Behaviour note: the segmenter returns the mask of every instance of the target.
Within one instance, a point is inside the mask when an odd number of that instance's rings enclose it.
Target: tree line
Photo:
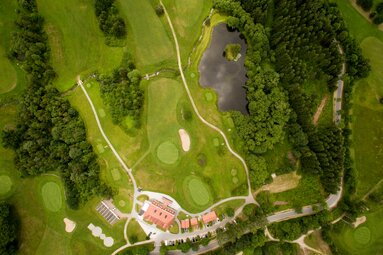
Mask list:
[[[27,88],[22,97],[18,112],[16,129],[7,129],[2,132],[2,142],[5,147],[15,150],[15,164],[22,177],[35,176],[51,171],[58,171],[61,175],[65,187],[68,205],[72,208],[76,208],[81,204],[85,202],[95,195],[112,196],[112,190],[100,180],[100,168],[97,161],[97,157],[91,145],[87,142],[85,126],[76,110],[70,106],[69,102],[61,96],[58,90],[52,86],[52,82],[55,77],[55,73],[49,63],[50,52],[46,34],[43,29],[44,19],[39,15],[35,0],[19,0],[19,7],[17,13],[16,30],[12,36],[10,55],[14,61],[18,62],[26,72],[28,76],[28,83]]]
[[[349,147],[350,130],[346,128],[342,130],[332,124],[327,127],[316,127],[311,123],[315,108],[313,96],[309,95],[303,85],[316,86],[313,80],[326,81],[329,94],[334,91],[344,61],[346,63],[347,73],[344,79],[356,80],[367,76],[370,70],[369,62],[363,57],[360,47],[350,35],[336,4],[321,0],[295,1],[277,0],[268,1],[242,0],[222,0],[214,2],[214,7],[220,12],[228,15],[227,26],[237,29],[245,36],[248,46],[248,51],[245,63],[249,80],[245,86],[249,103],[249,117],[236,112],[232,113],[238,136],[246,155],[246,162],[249,167],[252,187],[260,186],[268,178],[267,165],[261,154],[270,149],[283,138],[283,133],[287,134],[288,141],[294,148],[294,156],[299,159],[303,173],[320,179],[322,186],[326,193],[334,193],[338,191],[342,174],[355,181],[355,172],[352,168]],[[275,86],[287,97],[277,100],[288,105],[288,112],[268,111],[275,102],[267,96]],[[240,235],[229,231],[228,234],[218,234],[219,238],[230,241],[233,245]],[[354,213],[359,206],[349,201],[340,203],[342,207]],[[352,88],[345,82],[344,93],[348,103]],[[281,127],[281,137],[270,131],[270,127],[276,128]],[[271,213],[267,208],[261,208],[261,213]],[[294,226],[292,230],[298,233],[303,232]],[[354,182],[350,182],[350,190],[355,188]],[[347,114],[343,118],[345,123],[349,122]],[[319,225],[316,221],[311,227]],[[307,222],[300,222],[296,225],[305,224]],[[346,104],[345,111],[350,108]],[[288,235],[288,231],[280,235]],[[274,228],[284,228],[278,225]],[[275,122],[276,118],[282,122]]]
[[[5,202],[0,202],[0,254],[7,255],[11,255],[15,254],[18,248],[18,240],[19,224],[18,222],[19,220],[15,212],[13,207],[9,204]]]
[[[109,39],[111,38],[118,39],[124,38],[126,35],[126,26],[124,20],[120,16],[119,12],[113,0],[95,0],[95,13],[98,20],[100,29],[105,35]],[[106,40],[109,45],[110,40]]]
[[[114,70],[111,75],[101,75],[97,78],[101,85],[100,90],[104,101],[109,107],[112,119],[115,124],[122,124],[122,121],[129,117],[134,120],[134,127],[139,128],[140,126],[140,120],[141,110],[144,103],[144,94],[140,86],[141,74],[135,67],[134,63],[131,58],[130,55],[126,54],[120,67]]]
[[[285,127],[289,119],[290,113],[290,108],[287,94],[283,87],[279,86],[280,78],[279,74],[269,65],[263,65],[270,60],[270,47],[267,32],[263,25],[259,23],[255,24],[251,15],[244,10],[239,2],[228,0],[222,0],[214,2],[214,8],[223,13],[229,15],[227,24],[230,28],[239,30],[245,36],[248,46],[247,54],[245,62],[248,80],[245,84],[249,115],[243,115],[239,112],[232,112],[231,115],[236,128],[236,133],[242,145],[250,171],[250,177],[252,185],[259,186],[263,184],[269,175],[267,169],[266,163],[264,159],[260,154],[273,149],[275,144],[279,143],[284,138],[285,132]]]
[[[372,21],[374,24],[378,25],[382,23],[383,23],[383,2],[379,2],[374,9],[374,0],[357,0],[356,2],[364,11],[369,12],[369,17]]]

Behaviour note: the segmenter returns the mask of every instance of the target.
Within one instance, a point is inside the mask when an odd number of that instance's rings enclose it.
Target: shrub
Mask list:
[[[160,4],[161,5],[157,5],[155,9],[155,11],[158,16],[163,16],[165,12],[164,7]]]

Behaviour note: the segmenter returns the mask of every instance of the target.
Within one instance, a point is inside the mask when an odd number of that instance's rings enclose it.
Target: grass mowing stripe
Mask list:
[[[11,190],[12,185],[12,181],[10,177],[6,175],[1,175],[0,178],[0,195],[3,195],[7,193]]]
[[[41,190],[45,208],[53,212],[55,212],[59,211],[62,207],[62,199],[61,190],[59,186],[59,185],[54,182],[49,182],[45,183]]]
[[[371,238],[371,233],[368,227],[363,227],[365,226],[357,228],[354,232],[354,238],[356,241],[357,242],[361,244],[365,244],[369,243],[369,242]]]
[[[207,186],[202,180],[194,176],[188,176],[185,181],[189,192],[191,197],[195,203],[199,206],[203,206],[208,204],[211,199],[210,198],[211,196]]]
[[[166,164],[173,164],[178,160],[179,156],[179,152],[177,148],[172,142],[168,141],[167,141],[163,143],[157,148],[157,156],[161,162],[165,163]]]

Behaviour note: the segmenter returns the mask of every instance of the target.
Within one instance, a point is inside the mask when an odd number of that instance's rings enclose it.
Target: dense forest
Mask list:
[[[10,55],[14,61],[18,62],[27,73],[29,78],[29,83],[20,104],[16,128],[2,131],[2,141],[5,147],[14,149],[16,153],[15,164],[23,177],[33,176],[52,171],[58,171],[61,175],[65,185],[67,202],[70,207],[75,208],[88,200],[94,195],[112,196],[112,190],[100,181],[99,175],[100,171],[96,156],[91,145],[87,142],[85,126],[76,110],[72,108],[67,100],[61,97],[60,93],[51,84],[55,74],[49,63],[50,50],[47,41],[47,36],[43,30],[43,18],[39,15],[35,0],[19,0],[18,16],[16,23],[17,29],[12,36]]]
[[[11,255],[15,254],[18,248],[18,242],[17,238],[18,234],[18,228],[19,228],[17,216],[10,205],[4,202],[0,202],[0,254],[5,255]]]
[[[247,155],[246,159],[249,166],[252,185],[259,186],[266,180],[269,173],[261,155],[268,150],[273,149],[274,145],[282,141],[286,132],[289,143],[294,147],[294,156],[301,161],[302,172],[320,177],[325,191],[334,194],[339,188],[344,163],[343,135],[341,130],[335,127],[323,130],[314,126],[312,120],[315,108],[313,96],[307,93],[302,86],[316,86],[318,80],[328,85],[328,93],[333,93],[345,60],[349,76],[357,78],[366,77],[370,69],[368,62],[362,55],[357,43],[350,36],[336,6],[322,0],[296,1],[279,0],[264,1],[222,0],[215,2],[215,8],[228,15],[227,26],[240,31],[246,38],[248,49],[245,63],[248,80],[246,84],[249,116],[245,116],[238,112],[233,112],[232,116],[244,151]],[[327,153],[330,148],[333,154]]]
[[[269,178],[268,167],[262,155],[265,151],[270,150],[286,136],[289,143],[293,148],[294,157],[299,160],[302,174],[319,178],[326,194],[335,193],[339,190],[342,176],[347,180],[355,180],[349,148],[350,142],[349,137],[351,133],[347,125],[350,121],[348,115],[353,81],[367,76],[370,70],[370,65],[364,57],[356,41],[350,36],[342,17],[336,5],[323,0],[293,0],[220,0],[215,2],[215,8],[228,16],[227,25],[233,29],[239,30],[245,37],[248,45],[248,50],[245,63],[247,70],[248,81],[245,86],[247,93],[249,116],[245,116],[238,112],[233,112],[232,116],[244,151],[249,168],[252,187],[257,188]],[[346,66],[343,112],[342,117],[345,128],[329,124],[317,127],[312,122],[315,109],[315,95],[307,92],[308,87],[315,92],[318,81],[327,86],[327,93],[331,94],[336,88],[344,62]],[[310,229],[319,227],[329,221],[328,215],[326,210],[318,215],[271,225],[269,229],[278,238],[292,240]],[[227,246],[216,254],[225,254],[230,249],[232,254],[243,250],[241,237],[246,231],[226,231],[218,234],[218,239]],[[339,206],[344,210],[355,215],[358,205],[350,201],[348,194]],[[243,240],[252,251],[262,253],[256,245],[251,243],[251,235],[247,233]],[[346,193],[355,189],[355,182],[346,181]],[[260,207],[256,213],[266,215],[271,211],[266,207]],[[280,93],[269,97],[275,87]],[[229,225],[229,230],[233,227]]]
[[[140,83],[141,77],[139,71],[135,67],[134,63],[129,55],[125,55],[123,60],[121,66],[113,71],[112,75],[101,75],[97,78],[101,85],[101,92],[103,100],[109,107],[111,113],[112,119],[115,124],[120,124],[126,117],[130,117],[134,122],[134,127],[140,127],[140,119],[141,109],[143,105],[144,98],[142,89],[140,87]]]
[[[126,26],[124,20],[120,17],[118,9],[115,5],[114,0],[95,0],[95,11],[97,18],[99,22],[99,26],[107,38],[107,44],[110,44],[111,38],[120,39],[125,37],[126,33]]]

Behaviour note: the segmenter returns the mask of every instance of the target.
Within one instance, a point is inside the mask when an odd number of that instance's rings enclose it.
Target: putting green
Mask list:
[[[211,92],[206,92],[205,95],[206,102],[207,101],[209,102],[213,100],[213,94]]]
[[[166,164],[173,164],[177,161],[179,156],[179,152],[177,148],[172,142],[168,141],[166,141],[159,145],[157,149],[157,156],[160,161]]]
[[[354,233],[354,238],[357,243],[361,244],[365,244],[369,243],[369,242],[371,238],[371,233],[369,228],[364,226],[365,227],[360,227],[355,230]]]
[[[56,212],[60,210],[62,206],[62,197],[60,188],[58,184],[54,182],[47,182],[42,188],[42,194],[44,205],[47,209],[53,212]]]
[[[10,177],[6,175],[1,175],[0,178],[0,195],[3,195],[7,193],[11,190],[12,185],[12,181]]]
[[[118,169],[116,168],[115,168],[111,170],[111,173],[114,181],[117,181],[121,179],[121,175]]]
[[[188,182],[188,189],[193,200],[197,205],[202,206],[203,206],[209,203],[210,197],[210,195],[208,189],[204,183],[198,178],[194,177],[192,177]]]

